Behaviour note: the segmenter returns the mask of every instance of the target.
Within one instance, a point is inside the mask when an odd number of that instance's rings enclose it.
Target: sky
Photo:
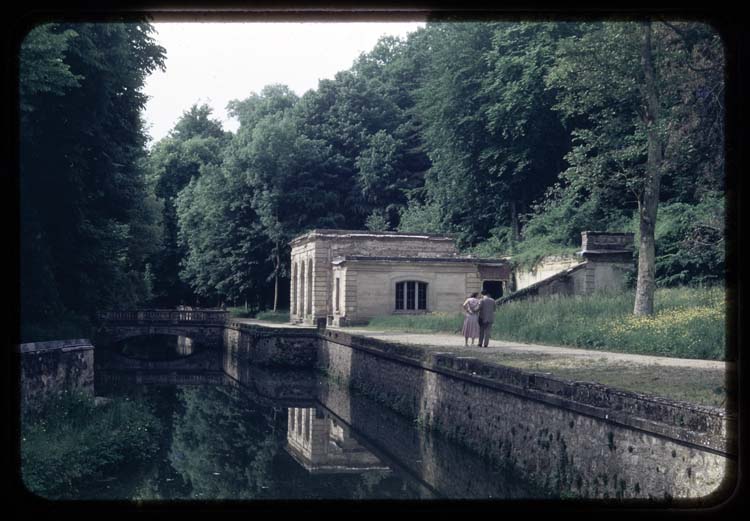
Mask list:
[[[152,143],[166,136],[184,112],[194,104],[208,104],[213,110],[213,118],[221,121],[225,130],[236,131],[239,123],[227,115],[226,106],[229,101],[246,99],[252,92],[260,92],[264,86],[276,83],[285,84],[300,96],[310,89],[317,89],[319,79],[332,79],[337,72],[348,69],[359,55],[372,49],[380,37],[386,34],[403,37],[426,24],[422,22],[341,22],[200,23],[154,22],[154,38],[166,51],[166,71],[157,70],[147,78],[143,91],[149,98],[145,108],[144,117]]]

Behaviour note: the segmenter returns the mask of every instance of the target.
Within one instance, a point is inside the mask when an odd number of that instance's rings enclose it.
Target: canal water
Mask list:
[[[96,382],[96,406],[85,414],[71,410],[82,405],[74,400],[60,406],[72,408],[52,415],[56,418],[77,418],[70,426],[54,427],[50,416],[42,429],[30,419],[23,440],[29,444],[23,454],[28,487],[42,496],[66,500],[217,501],[276,500],[358,500],[529,499],[544,498],[545,494],[524,482],[509,469],[504,469],[417,425],[413,419],[404,417],[313,372],[254,369],[239,383],[221,371],[221,353],[211,368],[202,358],[193,369],[185,362],[209,351],[173,338],[136,339],[110,350],[97,351]],[[46,488],[40,467],[56,459],[61,468],[89,468],[65,482]],[[147,364],[139,368],[122,360],[147,360],[150,353],[160,364],[172,357],[184,363],[176,370]],[[59,440],[59,445],[43,441],[45,429]],[[81,446],[70,450],[71,440],[80,440]],[[109,458],[113,464],[96,464]],[[107,417],[96,425],[98,415]]]

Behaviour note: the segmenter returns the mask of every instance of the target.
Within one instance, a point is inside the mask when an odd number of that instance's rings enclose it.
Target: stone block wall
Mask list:
[[[523,268],[515,270],[515,287],[517,291],[532,285],[575,266],[582,263],[583,259],[579,256],[573,255],[554,255],[545,257],[532,267],[524,269]]]
[[[252,364],[262,366],[280,366],[294,368],[308,368],[313,366],[317,353],[318,337],[315,329],[274,329],[229,321],[224,333],[224,370],[230,376],[239,380],[237,373],[240,368]]]
[[[21,406],[33,408],[37,403],[46,397],[66,391],[78,391],[94,395],[94,347],[88,339],[72,339],[66,340],[20,344],[15,348],[20,367],[20,388]]]

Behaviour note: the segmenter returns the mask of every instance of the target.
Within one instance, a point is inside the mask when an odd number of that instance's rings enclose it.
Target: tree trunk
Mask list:
[[[274,282],[274,296],[273,311],[276,312],[277,310],[278,299],[279,277],[280,257],[278,252],[275,257]]]
[[[514,251],[515,249],[515,244],[519,242],[520,238],[520,232],[518,215],[517,206],[515,201],[511,201],[510,205],[511,209],[511,227],[513,246]]]
[[[647,129],[648,154],[646,168],[646,177],[641,198],[638,205],[640,241],[639,248],[637,283],[634,310],[634,315],[652,315],[654,311],[655,273],[655,228],[659,198],[663,152],[663,146],[659,128],[659,109],[651,47],[651,25],[648,21],[645,25],[642,53],[642,62],[645,80],[646,109],[644,113],[644,119]]]

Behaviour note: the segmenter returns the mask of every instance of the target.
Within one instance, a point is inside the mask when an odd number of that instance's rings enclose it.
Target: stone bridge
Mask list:
[[[230,312],[224,310],[208,309],[171,310],[155,309],[144,309],[145,310],[109,311],[100,313],[101,326],[98,332],[100,337],[98,340],[106,343],[115,342],[134,336],[163,334],[188,337],[195,341],[217,349],[222,345],[224,329]]]

